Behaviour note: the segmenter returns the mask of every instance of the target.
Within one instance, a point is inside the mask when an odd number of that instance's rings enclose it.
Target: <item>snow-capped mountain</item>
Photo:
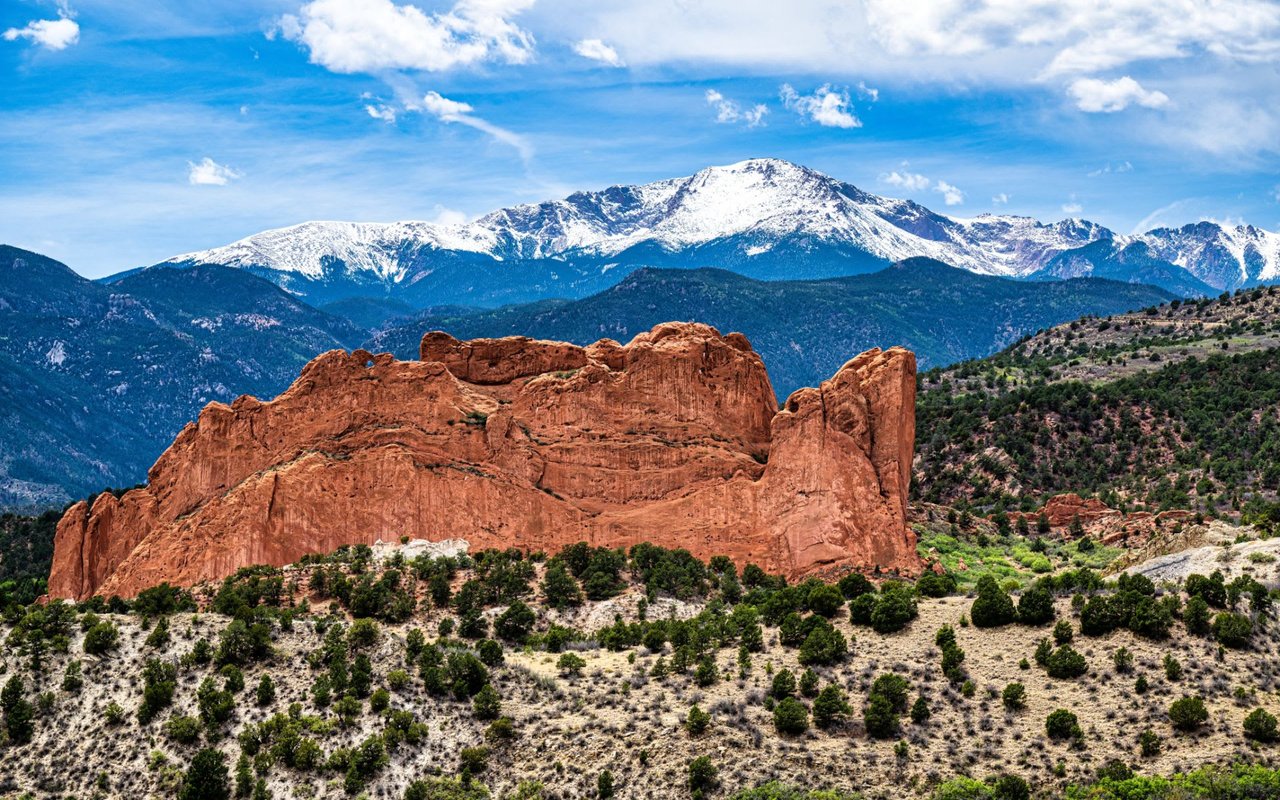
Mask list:
[[[1206,283],[1220,289],[1233,289],[1241,286],[1276,281],[1280,276],[1280,235],[1251,225],[1225,225],[1215,222],[1203,221],[1174,229],[1159,228],[1132,238],[1147,245],[1154,256],[1184,269]]]
[[[726,166],[710,167],[688,177],[572,194],[567,198],[500,209],[467,224],[314,222],[263,232],[225,246],[173,257],[169,264],[215,263],[248,269],[315,303],[383,293],[417,306],[451,303],[490,305],[555,297],[580,297],[610,286],[637,267],[722,267],[760,279],[812,279],[870,272],[914,255],[930,257],[976,273],[1012,277],[1067,277],[1046,269],[1057,257],[1101,241],[1132,244],[1101,225],[1073,218],[1047,225],[1029,217],[989,214],[965,220],[938,214],[912,201],[884,198],[802,166],[775,159],[753,159]],[[1174,231],[1154,230],[1143,239],[1155,256],[1219,289],[1267,279],[1280,269],[1276,235],[1254,229],[1230,229],[1205,223]],[[1091,274],[1089,250],[1074,261],[1071,274]]]

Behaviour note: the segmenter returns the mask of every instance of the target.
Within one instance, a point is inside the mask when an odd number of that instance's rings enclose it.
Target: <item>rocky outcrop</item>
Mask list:
[[[1065,534],[1077,520],[1086,535],[1107,545],[1135,546],[1161,531],[1191,523],[1195,518],[1194,512],[1183,510],[1169,510],[1158,512],[1135,511],[1127,512],[1108,506],[1097,498],[1083,498],[1074,492],[1051,496],[1039,512],[1014,512],[1009,514],[1010,520],[1014,522],[1021,518],[1034,527],[1041,516],[1048,520],[1051,529]]]
[[[49,590],[52,597],[128,596],[163,581],[184,585],[222,577],[250,563],[281,565],[346,544],[416,539],[466,539],[473,548],[514,547],[552,551],[579,540],[618,547],[646,541],[707,556],[721,554],[793,576],[852,568],[916,573],[920,567],[905,517],[914,435],[915,356],[901,348],[863,353],[818,387],[797,391],[779,411],[763,362],[743,336],[692,323],[665,323],[623,345],[606,339],[584,347],[516,338],[460,342],[440,332],[423,337],[420,361],[399,361],[386,354],[334,351],[314,359],[286,392],[268,403],[244,395],[230,405],[211,403],[152,466],[147,487],[71,507],[59,524]]]

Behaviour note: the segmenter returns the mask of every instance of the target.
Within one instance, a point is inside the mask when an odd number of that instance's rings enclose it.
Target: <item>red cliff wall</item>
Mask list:
[[[309,363],[288,391],[268,403],[249,397],[206,407],[151,468],[147,487],[71,507],[58,526],[49,595],[80,599],[96,594],[130,596],[162,581],[185,585],[225,576],[243,565],[282,564],[347,544],[415,538],[463,538],[474,548],[514,546],[552,551],[580,540],[617,547],[643,541],[688,549],[700,557],[722,554],[794,576],[842,567],[918,572],[914,537],[904,522],[914,435],[915,356],[899,348],[860,354],[819,387],[799,390],[779,412],[763,362],[740,333],[723,336],[706,325],[667,322],[623,345],[607,339],[585,348],[518,337],[460,342],[437,332],[423,337],[420,361],[403,362],[385,354],[329,352]]]

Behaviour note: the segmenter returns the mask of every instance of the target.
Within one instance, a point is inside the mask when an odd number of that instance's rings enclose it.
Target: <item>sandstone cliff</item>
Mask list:
[[[700,557],[723,554],[793,576],[850,568],[918,572],[915,540],[904,519],[914,436],[915,359],[906,349],[872,350],[853,359],[820,386],[796,391],[779,411],[763,362],[743,336],[692,323],[665,323],[623,345],[606,339],[584,348],[517,337],[461,342],[439,332],[423,337],[420,361],[397,361],[391,355],[333,351],[312,360],[289,389],[270,403],[243,396],[230,405],[211,403],[155,463],[147,487],[73,506],[59,523],[49,590],[51,597],[128,596],[162,581],[185,585],[224,576],[250,563],[281,565],[344,545],[411,538],[464,538],[475,548],[514,546],[552,551],[579,540],[618,547],[643,541],[688,549]]]

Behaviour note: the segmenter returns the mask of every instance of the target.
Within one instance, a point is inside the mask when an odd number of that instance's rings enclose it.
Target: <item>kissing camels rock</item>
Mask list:
[[[383,540],[463,538],[475,547],[554,551],[578,541],[613,547],[645,542],[688,550],[702,558],[722,554],[794,577],[853,569],[919,573],[914,537],[905,520],[914,439],[915,359],[906,349],[873,350],[856,357],[816,388],[799,389],[779,409],[763,363],[744,336],[693,323],[664,323],[622,345],[607,338],[587,347],[515,337],[462,342],[437,331],[422,338],[420,361],[399,361],[389,354],[331,351],[312,360],[289,389],[269,403],[248,396],[207,406],[150,469],[146,487],[73,505],[59,522],[49,588],[50,597],[131,596],[163,581],[185,586],[221,578],[248,564],[282,565],[345,545]]]

